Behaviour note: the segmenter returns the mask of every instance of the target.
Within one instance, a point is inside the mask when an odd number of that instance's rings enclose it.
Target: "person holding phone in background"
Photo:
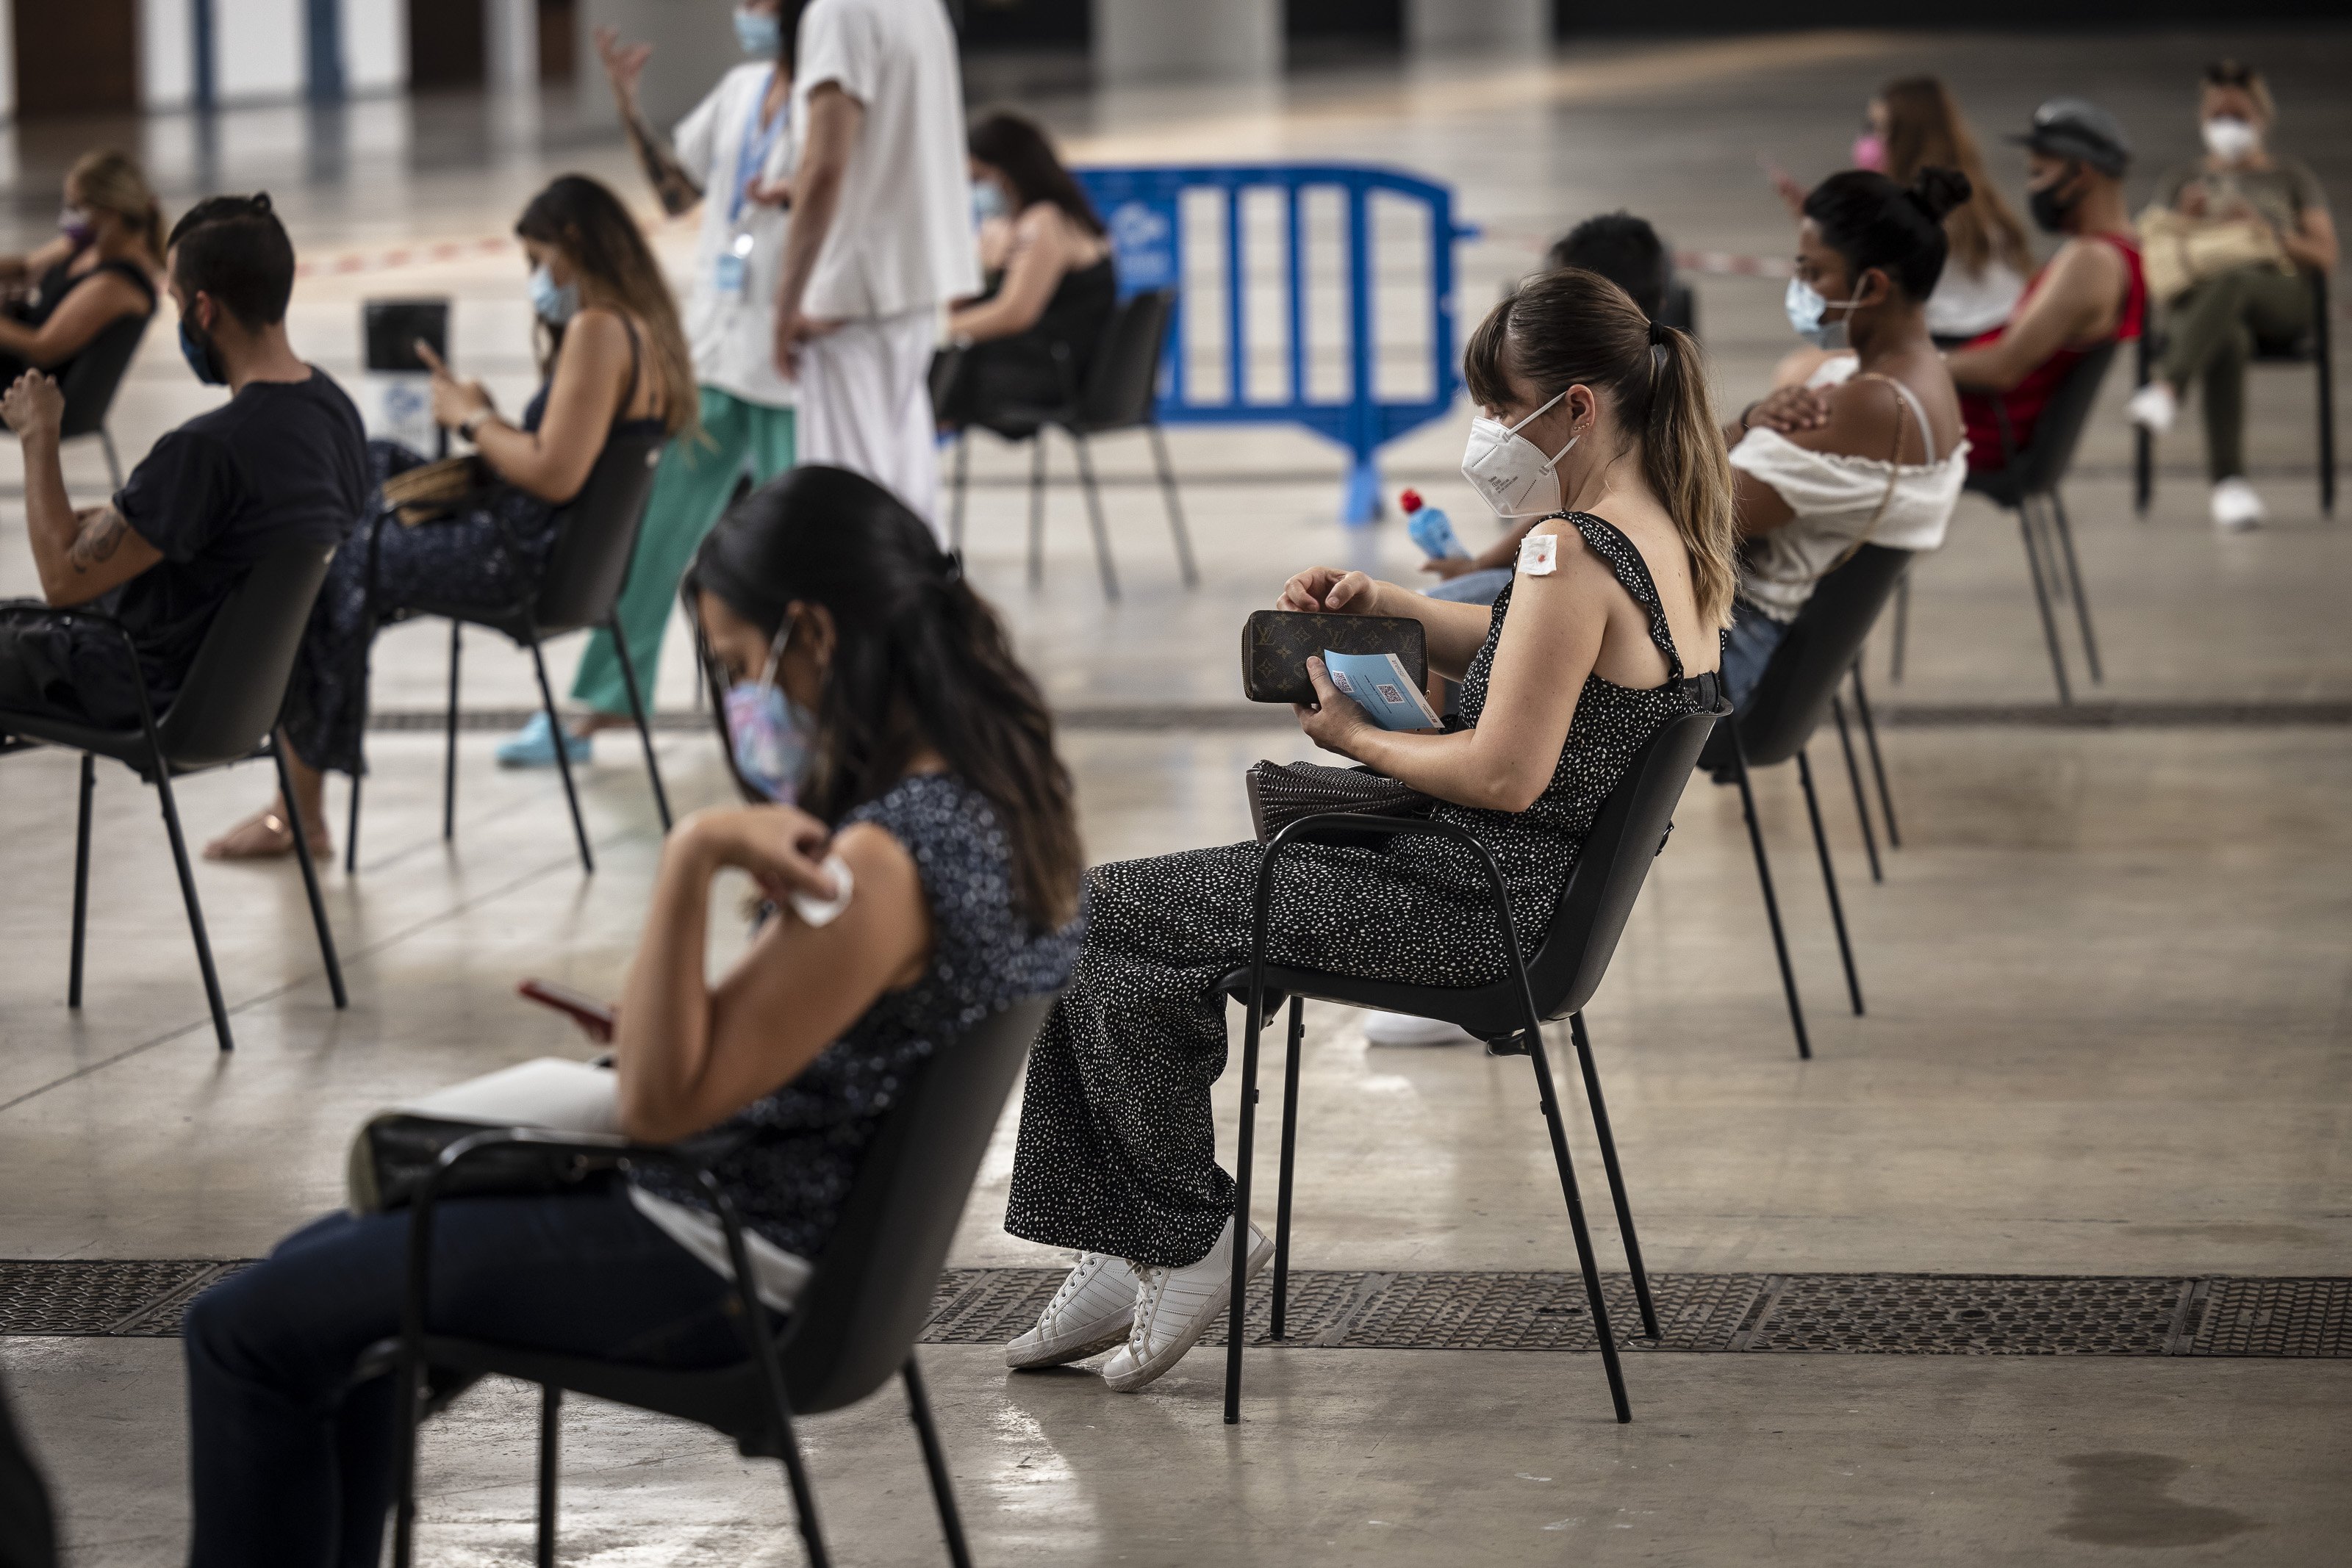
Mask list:
[[[761,485],[793,465],[796,455],[795,388],[773,365],[772,313],[788,226],[794,142],[789,124],[793,37],[782,0],[745,0],[732,14],[736,36],[748,61],[735,68],[677,124],[667,146],[647,122],[638,101],[638,84],[654,46],[622,42],[611,27],[596,28],[594,41],[634,151],[666,213],[678,218],[700,207],[700,227],[682,317],[698,386],[701,435],[669,444],[660,460],[616,612],[628,655],[651,700],[668,620],[685,567],[740,484]],[[584,708],[562,738],[572,763],[590,759],[594,732],[632,724],[626,691],[610,631],[593,630],[572,684],[571,696]],[[553,767],[558,736],[542,712],[499,746],[498,760],[508,767]]]

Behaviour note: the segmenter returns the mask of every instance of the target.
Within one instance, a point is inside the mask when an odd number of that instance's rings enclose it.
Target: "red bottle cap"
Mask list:
[[[1423,508],[1424,505],[1423,499],[1415,489],[1406,488],[1400,495],[1400,504],[1402,510],[1408,516]]]

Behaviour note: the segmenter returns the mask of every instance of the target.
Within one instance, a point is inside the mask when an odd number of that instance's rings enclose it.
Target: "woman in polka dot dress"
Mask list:
[[[1523,283],[1480,326],[1465,353],[1467,386],[1487,415],[1474,425],[1465,472],[1506,520],[1536,517],[1513,582],[1489,609],[1435,601],[1359,573],[1316,567],[1293,577],[1277,601],[1283,609],[1412,616],[1424,623],[1431,665],[1461,682],[1461,727],[1446,733],[1388,733],[1332,688],[1318,659],[1308,664],[1319,701],[1298,716],[1317,742],[1437,800],[1434,814],[1477,835],[1502,867],[1520,931],[1544,928],[1596,812],[1643,744],[1666,720],[1705,706],[1691,677],[1715,670],[1732,588],[1731,476],[1696,341],[1650,322],[1620,288],[1590,272],[1564,269]],[[1227,1059],[1225,1009],[1217,981],[1248,958],[1260,845],[1243,843],[1097,867],[1087,877],[1092,921],[1073,979],[1032,1051],[1007,1224],[1011,1233],[1082,1254],[1036,1326],[1007,1348],[1013,1366],[1056,1365],[1118,1347],[1101,1370],[1112,1388],[1136,1389],[1167,1371],[1226,1305],[1231,1278],[1233,1181],[1216,1164],[1209,1094]],[[1452,845],[1409,837],[1375,850],[1315,845],[1286,856],[1276,883],[1275,961],[1436,986],[1474,987],[1499,977],[1505,962],[1485,873]],[[1272,1251],[1253,1228],[1250,1271]]]

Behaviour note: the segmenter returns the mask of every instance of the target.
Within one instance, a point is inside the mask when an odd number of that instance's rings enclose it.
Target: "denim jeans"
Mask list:
[[[1720,667],[1727,693],[1735,708],[1744,706],[1789,630],[1789,623],[1776,621],[1744,601],[1735,600],[1733,622],[1725,642]]]
[[[352,1364],[366,1348],[399,1331],[410,1218],[404,1210],[373,1217],[330,1214],[286,1238],[268,1259],[200,1295],[184,1320],[194,1515],[191,1568],[376,1568],[393,1490],[394,1392],[390,1375],[352,1387]],[[730,1364],[746,1354],[729,1285],[638,1213],[616,1181],[559,1196],[460,1198],[436,1206],[430,1329],[576,1355],[678,1368]]]

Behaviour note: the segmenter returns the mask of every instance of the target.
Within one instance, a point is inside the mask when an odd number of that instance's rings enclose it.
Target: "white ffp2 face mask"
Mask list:
[[[2237,163],[2252,155],[2261,146],[2262,139],[2259,131],[2248,121],[2230,116],[2218,116],[2201,122],[2201,135],[2208,151],[2225,163]]]
[[[1519,432],[1567,396],[1563,391],[1514,425],[1481,415],[1473,419],[1461,472],[1500,517],[1506,520],[1548,516],[1561,509],[1561,495],[1556,466],[1581,437],[1577,434],[1549,457]]]

